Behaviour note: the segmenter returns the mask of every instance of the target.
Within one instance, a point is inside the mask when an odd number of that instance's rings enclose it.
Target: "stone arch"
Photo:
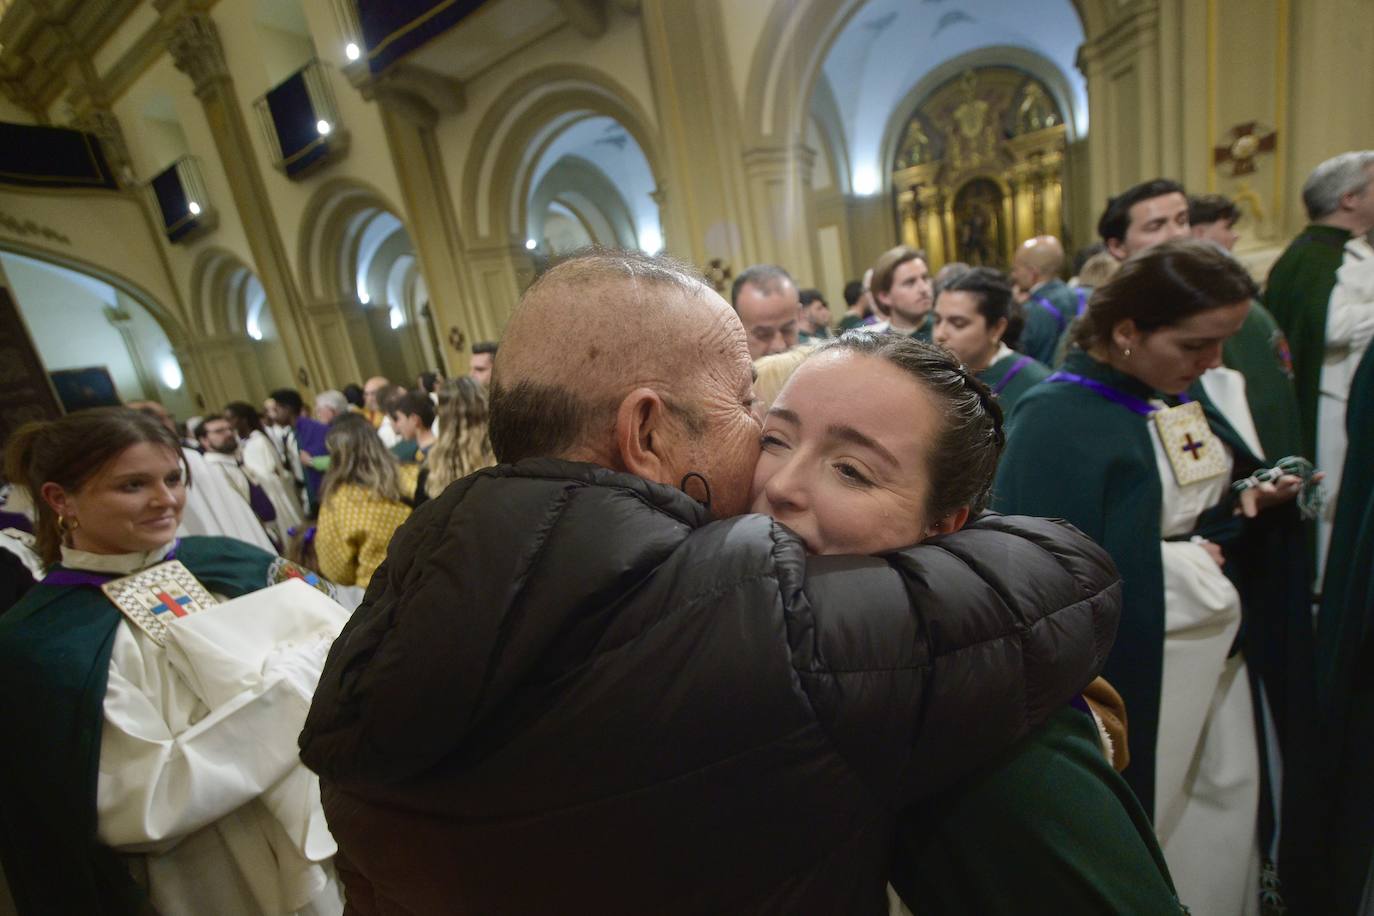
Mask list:
[[[490,107],[473,135],[490,139],[482,155],[471,157],[464,170],[462,222],[472,238],[499,245],[518,244],[527,221],[526,207],[536,164],[556,138],[579,121],[596,116],[607,116],[620,124],[638,146],[647,161],[657,187],[662,188],[662,173],[652,119],[625,88],[602,72],[581,65],[557,65],[537,69],[512,82]]]
[[[308,301],[317,302],[336,302],[355,295],[356,291],[348,282],[348,277],[357,271],[356,261],[350,262],[345,253],[352,249],[348,243],[351,235],[357,232],[359,217],[377,213],[388,213],[404,225],[400,209],[373,186],[353,178],[338,178],[324,182],[311,197],[303,213],[299,238],[298,256],[303,290]]]
[[[190,329],[185,321],[140,285],[116,273],[83,259],[40,246],[9,240],[0,240],[0,250],[20,255],[66,268],[96,278],[123,292],[148,311],[161,328],[174,348],[181,349],[191,340]]]
[[[578,156],[561,157],[532,191],[524,225],[529,226],[530,238],[541,239],[544,213],[549,204],[557,202],[572,211],[587,228],[593,241],[598,244],[634,248],[638,243],[633,214],[616,185],[594,164]],[[577,187],[576,191],[567,190],[568,186]]]
[[[749,72],[744,108],[746,133],[754,144],[772,146],[796,141],[804,136],[805,122],[823,63],[838,35],[869,0],[780,0],[774,3],[756,45]],[[1111,22],[1107,0],[1069,0],[1082,24],[1086,42],[1102,34]]]

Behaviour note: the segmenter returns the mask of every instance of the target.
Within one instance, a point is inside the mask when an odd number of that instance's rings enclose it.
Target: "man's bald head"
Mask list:
[[[743,329],[732,309],[689,267],[666,257],[619,251],[595,251],[555,265],[526,291],[506,328],[493,370],[490,435],[496,457],[506,463],[530,457],[556,457],[598,460],[612,446],[618,406],[635,389],[652,389],[688,428],[700,425],[702,388],[734,370],[747,353]]]
[[[1049,234],[1029,239],[1018,248],[1013,261],[1012,278],[1023,289],[1027,291],[1054,278],[1062,269],[1065,261],[1065,254],[1060,240]]]

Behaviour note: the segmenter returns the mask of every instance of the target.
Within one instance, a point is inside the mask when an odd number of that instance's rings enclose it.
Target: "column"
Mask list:
[[[754,219],[759,231],[756,257],[759,261],[780,264],[806,285],[814,275],[812,246],[815,238],[815,222],[810,213],[812,171],[815,159],[814,151],[802,145],[748,150],[743,158]]]
[[[765,258],[749,206],[751,196],[746,179],[737,98],[729,74],[725,29],[718,0],[643,0],[641,5],[646,54],[662,138],[661,168],[675,196],[673,205],[663,216],[663,227],[668,250],[701,266],[717,258],[736,272]]]
[[[364,98],[377,102],[390,155],[401,189],[408,233],[414,244],[434,319],[441,330],[439,336],[446,376],[466,373],[471,340],[497,338],[514,303],[513,296],[496,300],[483,296],[480,284],[474,283],[469,256],[461,234],[435,129],[441,115],[460,112],[465,103],[458,83],[403,64],[378,77],[356,64],[345,71]]]
[[[307,389],[321,387],[330,381],[319,346],[305,316],[304,306],[262,176],[243,113],[239,105],[215,25],[209,14],[183,0],[154,0],[165,24],[167,48],[176,67],[192,80],[196,97],[201,101],[260,280],[298,382]]]

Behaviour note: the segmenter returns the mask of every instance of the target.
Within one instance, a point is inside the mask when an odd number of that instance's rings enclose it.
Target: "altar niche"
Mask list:
[[[1049,234],[1065,239],[1063,194],[1066,135],[1063,114],[1041,81],[1017,69],[996,66],[969,69],[933,90],[918,103],[900,135],[891,171],[895,214],[902,242],[928,252],[932,271],[953,260],[1006,269],[1018,244],[1036,235]]]

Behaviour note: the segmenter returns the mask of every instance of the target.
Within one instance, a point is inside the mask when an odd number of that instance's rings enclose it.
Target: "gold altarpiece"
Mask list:
[[[1063,195],[1066,134],[1063,115],[1041,82],[1016,69],[987,67],[968,70],[934,90],[919,104],[901,134],[891,177],[901,241],[926,251],[933,270],[952,261],[1006,268],[1017,245],[1038,234],[1063,236]]]

